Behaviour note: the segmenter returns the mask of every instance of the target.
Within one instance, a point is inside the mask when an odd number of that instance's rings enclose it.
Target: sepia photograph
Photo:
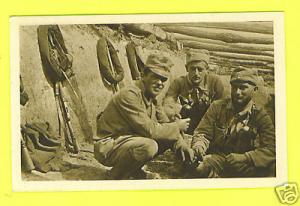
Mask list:
[[[283,14],[279,12],[250,13],[123,15],[11,17],[11,69],[12,145],[13,187],[15,191],[84,190],[163,189],[252,187],[274,186],[287,181],[285,100],[285,56]]]

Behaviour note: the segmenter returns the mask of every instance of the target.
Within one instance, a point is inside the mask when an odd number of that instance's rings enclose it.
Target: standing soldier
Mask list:
[[[97,135],[99,139],[94,146],[94,154],[96,159],[104,165],[112,167],[108,174],[108,179],[127,179],[131,177],[138,178],[155,178],[149,173],[147,173],[141,169],[145,163],[153,159],[156,155],[161,153],[170,148],[177,154],[181,155],[182,159],[192,161],[194,157],[193,150],[186,145],[181,135],[189,126],[189,119],[181,119],[168,124],[168,119],[157,104],[156,97],[162,90],[165,82],[168,78],[172,64],[168,58],[161,55],[154,54],[149,56],[144,67],[141,80],[137,81],[135,85],[125,88],[115,95],[108,104],[103,113],[97,121]]]
[[[257,73],[254,69],[238,68],[233,71],[230,82],[231,86],[231,98],[219,100],[212,103],[212,104],[196,129],[192,141],[192,146],[197,157],[203,157],[203,162],[197,167],[197,177],[247,177],[270,176],[275,176],[275,133],[273,124],[270,118],[264,110],[258,108],[252,101],[253,94],[257,91]]]
[[[164,100],[164,107],[169,118],[172,119],[177,116],[184,118],[190,118],[191,120],[187,133],[193,135],[194,130],[197,126],[210,105],[213,101],[219,99],[223,96],[223,92],[224,88],[221,81],[217,76],[212,74],[208,74],[209,62],[209,54],[207,50],[202,50],[197,53],[188,53],[186,59],[186,70],[188,73],[187,75],[179,77],[172,82]],[[176,108],[181,105],[182,107],[179,115],[175,113],[177,113]],[[180,105],[178,102],[179,99]]]

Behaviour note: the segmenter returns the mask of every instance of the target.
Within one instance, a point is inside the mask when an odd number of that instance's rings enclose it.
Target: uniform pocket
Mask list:
[[[224,126],[222,126],[215,124],[214,127],[214,132],[215,138],[221,136],[223,137],[225,133],[225,129],[226,130]]]
[[[224,139],[226,128],[220,125],[216,124],[214,126],[214,134],[215,144],[219,146],[222,146],[224,143]]]
[[[257,133],[255,129],[251,128],[246,131],[242,129],[242,130],[239,131],[238,136],[237,148],[239,153],[244,153],[248,151],[253,150],[255,148],[255,144],[257,144]]]

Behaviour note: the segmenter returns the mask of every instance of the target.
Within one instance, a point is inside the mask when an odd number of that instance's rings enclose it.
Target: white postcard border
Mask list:
[[[88,15],[66,16],[29,16],[11,17],[10,22],[11,28],[10,41],[11,49],[10,53],[11,77],[11,107],[12,161],[12,171],[13,191],[72,191],[95,190],[135,190],[148,189],[152,190],[169,189],[192,189],[215,188],[244,188],[273,187],[281,184],[287,182],[287,156],[286,133],[286,100],[285,55],[284,12],[250,12],[248,13],[214,13],[192,14],[146,14],[124,15]],[[251,21],[274,21],[274,58],[275,74],[276,136],[276,178],[237,178],[215,179],[179,179],[157,180],[114,180],[110,181],[106,180],[92,181],[22,181],[21,176],[20,134],[20,111],[19,82],[19,74],[20,70],[19,65],[20,60],[19,39],[19,30],[20,26],[46,24],[101,24],[124,23],[154,23],[205,22],[223,22],[230,21],[234,22]]]

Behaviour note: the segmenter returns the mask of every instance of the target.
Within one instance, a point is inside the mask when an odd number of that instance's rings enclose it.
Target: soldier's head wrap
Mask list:
[[[208,67],[210,58],[209,51],[205,50],[201,50],[197,52],[193,51],[188,52],[186,56],[186,66],[192,62],[201,61],[205,62],[207,65]]]

